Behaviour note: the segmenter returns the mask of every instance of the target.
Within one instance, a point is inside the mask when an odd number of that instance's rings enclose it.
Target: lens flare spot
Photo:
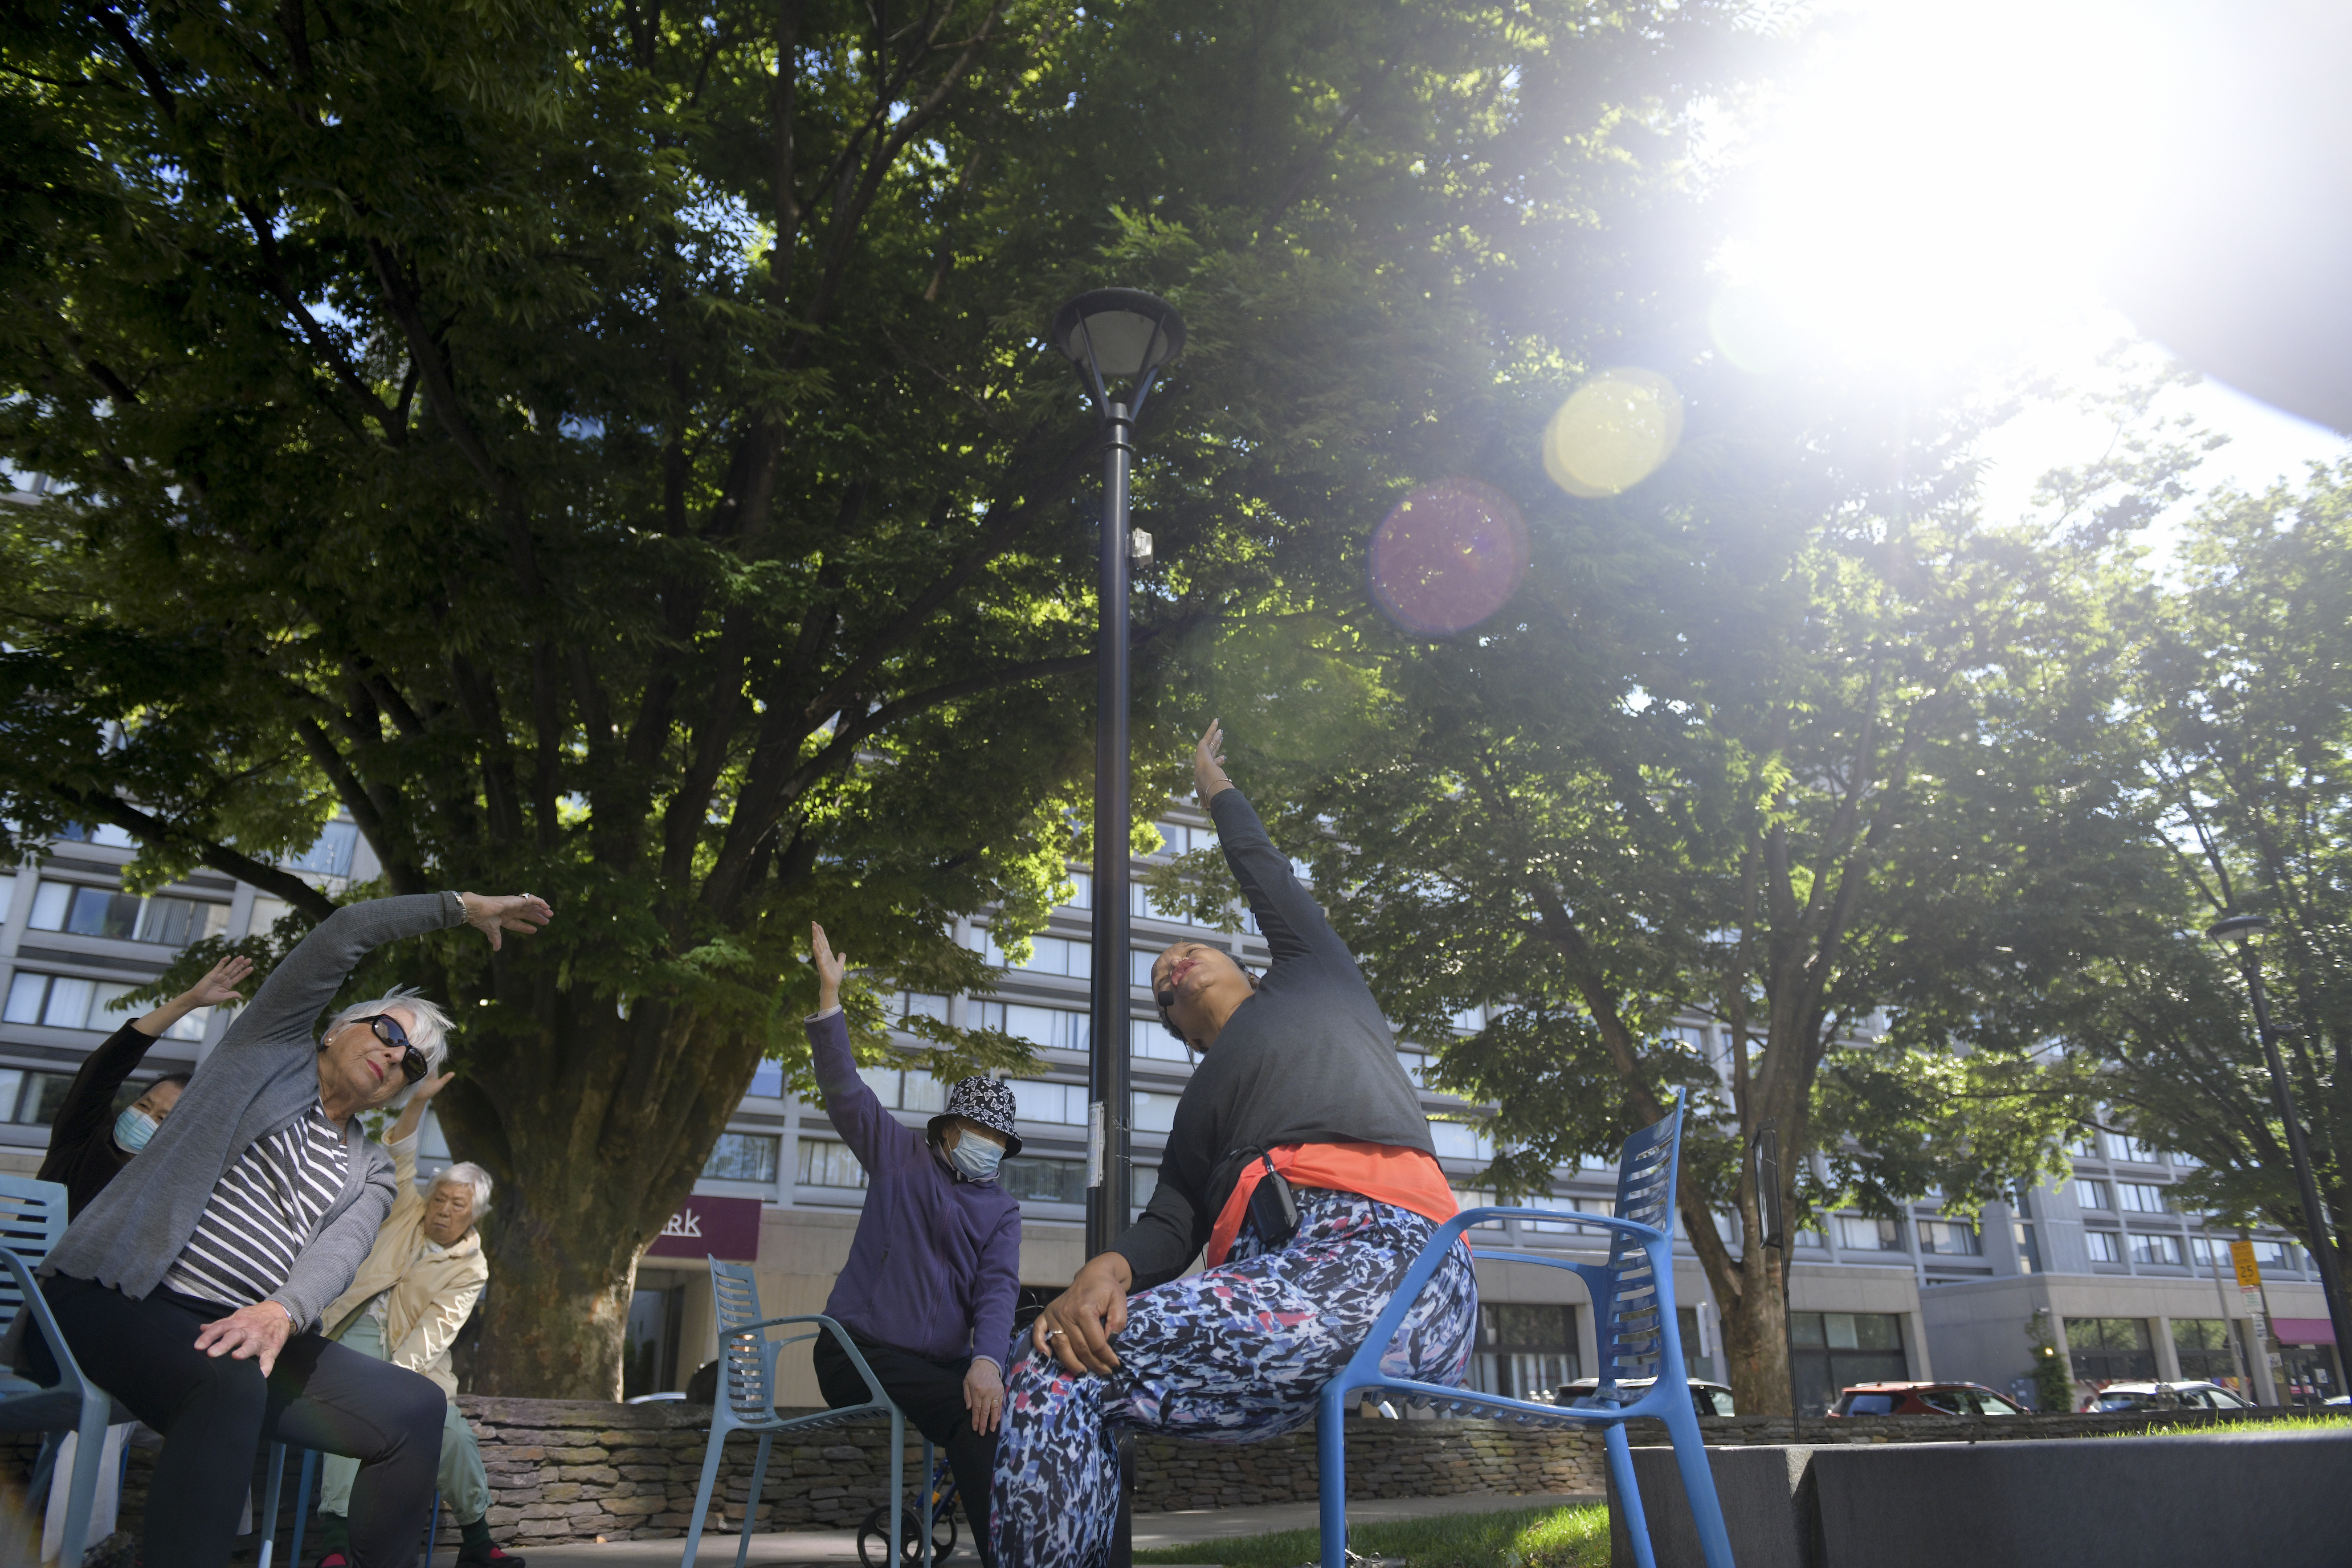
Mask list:
[[[1675,449],[1682,428],[1682,401],[1668,378],[1645,369],[1622,367],[1603,372],[1580,386],[1563,404],[1546,429],[1543,445],[1544,468],[1553,481],[1573,496],[1600,499],[1622,493],[1653,474]]]
[[[1478,625],[1501,608],[1516,589],[1529,563],[1528,533],[1518,506],[1498,489],[1475,480],[1453,479],[1416,489],[1395,507],[1374,531],[1370,556],[1370,590],[1378,605],[1397,624],[1423,636],[1452,636]]]
[[[1710,334],[1718,351],[1733,364],[1752,374],[1766,374],[1779,370],[1795,355],[1795,334],[1778,304],[1759,289],[1735,284],[1720,291],[1710,307],[1708,317]]]

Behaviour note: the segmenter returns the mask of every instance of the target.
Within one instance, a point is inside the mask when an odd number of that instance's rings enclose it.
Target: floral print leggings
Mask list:
[[[1117,1426],[1239,1444],[1273,1437],[1310,1421],[1322,1388],[1355,1353],[1407,1269],[1438,1227],[1423,1216],[1350,1193],[1299,1188],[1300,1229],[1280,1250],[1264,1251],[1245,1226],[1226,1264],[1130,1296],[1126,1327],[1113,1342],[1122,1365],[1108,1377],[1067,1372],[1020,1335],[1014,1342],[992,1500],[999,1568],[1097,1568],[1108,1560],[1118,1501]],[[1382,1356],[1384,1372],[1442,1384],[1459,1384],[1473,1351],[1478,1301],[1469,1248],[1457,1239]]]

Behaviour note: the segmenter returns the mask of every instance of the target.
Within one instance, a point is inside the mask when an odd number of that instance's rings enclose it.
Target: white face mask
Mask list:
[[[960,1173],[972,1182],[985,1182],[993,1178],[1003,1156],[1003,1148],[971,1133],[967,1130],[960,1137],[954,1147],[948,1151],[950,1160]]]

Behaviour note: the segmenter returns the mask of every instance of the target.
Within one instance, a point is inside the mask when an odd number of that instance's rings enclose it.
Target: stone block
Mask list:
[[[1707,1449],[1717,1501],[1726,1520],[1734,1560],[1742,1568],[1822,1568],[1809,1467],[1815,1449],[1760,1446]],[[1657,1568],[1705,1568],[1696,1523],[1673,1449],[1662,1447],[1634,1448],[1632,1458]],[[1626,1516],[1612,1481],[1610,1487],[1612,1568],[1629,1568],[1634,1562]]]

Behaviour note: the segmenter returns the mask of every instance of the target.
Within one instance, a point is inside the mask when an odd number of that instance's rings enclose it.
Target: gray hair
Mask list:
[[[491,1176],[480,1166],[471,1162],[458,1162],[437,1173],[427,1189],[426,1196],[429,1201],[433,1189],[444,1184],[465,1185],[470,1189],[472,1201],[471,1220],[478,1222],[489,1209],[493,1184]]]
[[[353,1022],[400,1008],[413,1020],[406,1032],[411,1044],[425,1058],[428,1077],[440,1071],[447,1057],[447,1036],[455,1025],[448,1014],[414,987],[398,987],[380,997],[341,1008],[331,1018],[321,1043]],[[404,1105],[415,1086],[409,1085],[386,1104],[392,1106]]]

